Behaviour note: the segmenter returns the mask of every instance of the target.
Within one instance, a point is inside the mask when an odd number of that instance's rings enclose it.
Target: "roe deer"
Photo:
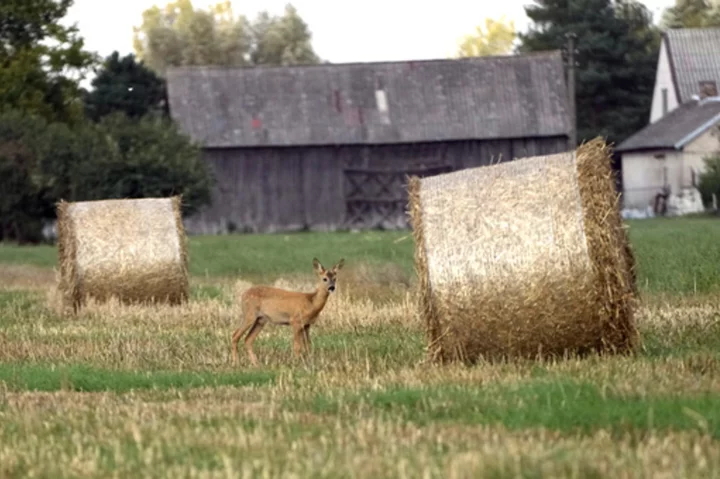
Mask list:
[[[314,270],[318,277],[318,283],[315,291],[308,293],[292,291],[266,286],[253,286],[241,295],[242,319],[241,326],[235,330],[232,336],[232,343],[233,365],[238,363],[238,343],[241,337],[247,332],[244,343],[252,365],[257,366],[258,362],[253,350],[253,343],[264,326],[269,323],[276,325],[290,325],[293,332],[293,347],[296,358],[302,352],[308,352],[310,348],[310,341],[309,330],[326,304],[329,294],[335,291],[337,271],[345,264],[343,258],[328,271],[316,258],[312,258]]]

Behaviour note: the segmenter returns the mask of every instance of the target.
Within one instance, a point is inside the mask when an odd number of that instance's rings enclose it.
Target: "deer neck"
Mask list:
[[[312,295],[311,300],[314,312],[320,312],[324,307],[330,294],[326,287],[325,288],[322,284],[317,287],[315,292]]]

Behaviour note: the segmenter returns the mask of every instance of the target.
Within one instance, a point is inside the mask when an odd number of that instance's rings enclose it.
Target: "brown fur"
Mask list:
[[[291,326],[293,333],[293,348],[296,357],[300,356],[301,352],[310,352],[310,327],[314,324],[325,305],[330,294],[335,288],[337,273],[344,263],[344,258],[328,270],[314,257],[313,263],[314,270],[318,277],[318,283],[314,292],[306,293],[286,290],[268,286],[256,286],[245,291],[241,297],[241,304],[243,317],[241,326],[235,330],[232,336],[232,346],[233,364],[238,364],[238,343],[241,337],[247,332],[244,342],[250,361],[255,367],[259,364],[253,350],[253,343],[266,324],[282,325]]]

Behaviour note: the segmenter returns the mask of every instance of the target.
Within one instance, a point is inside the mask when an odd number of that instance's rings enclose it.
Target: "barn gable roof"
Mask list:
[[[453,140],[539,137],[568,135],[570,130],[569,110],[562,58],[559,50],[525,55],[459,59],[273,67],[265,66],[250,68],[206,67],[185,67],[170,69],[167,74],[168,92],[171,115],[194,140],[206,147],[234,147],[342,144],[372,144]]]
[[[691,100],[681,105],[654,123],[650,124],[625,140],[615,149],[619,152],[627,152],[658,149],[670,149],[679,150],[699,136],[720,122],[720,97],[711,97],[701,100]]]
[[[668,49],[671,69],[679,102],[683,103],[692,100],[693,96],[700,94],[700,82],[710,81],[715,83],[717,88],[720,84],[720,28],[684,28],[680,29],[669,29],[664,35]]]

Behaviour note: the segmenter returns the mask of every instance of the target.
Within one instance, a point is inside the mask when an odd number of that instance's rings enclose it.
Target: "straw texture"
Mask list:
[[[409,179],[409,214],[415,242],[415,265],[419,279],[420,314],[426,325],[428,349],[432,359],[474,361],[480,358],[491,359],[582,354],[589,352],[632,352],[637,342],[637,332],[633,320],[633,305],[635,297],[634,259],[620,216],[608,149],[601,139],[583,145],[575,152],[527,158],[420,179],[415,177]]]
[[[186,238],[181,216],[181,196],[167,198],[153,198],[93,201],[70,203],[62,201],[57,204],[58,229],[59,289],[65,307],[72,307],[75,312],[89,296],[98,301],[105,301],[114,296],[125,303],[158,302],[178,304],[187,300],[189,294],[188,263]]]

